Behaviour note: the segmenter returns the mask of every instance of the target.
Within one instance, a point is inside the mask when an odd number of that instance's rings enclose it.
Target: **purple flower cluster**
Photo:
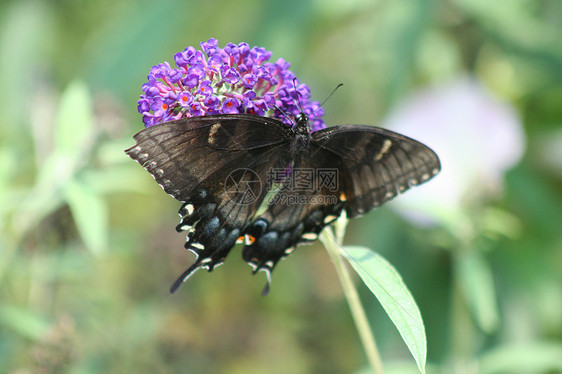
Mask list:
[[[172,68],[167,61],[152,67],[148,76],[148,82],[142,86],[143,93],[138,101],[138,110],[143,116],[143,121],[146,127],[181,118],[217,114],[245,113],[276,118],[289,125],[294,125],[294,117],[302,110],[308,115],[313,132],[325,127],[322,117],[323,111],[318,102],[310,101],[310,90],[308,86],[299,83],[295,76],[289,69],[290,64],[280,57],[275,63],[267,62],[271,56],[271,52],[259,47],[251,47],[246,43],[229,43],[222,49],[218,47],[218,41],[212,38],[207,42],[201,42],[202,52],[190,46],[183,51],[176,53],[174,57],[177,68]]]

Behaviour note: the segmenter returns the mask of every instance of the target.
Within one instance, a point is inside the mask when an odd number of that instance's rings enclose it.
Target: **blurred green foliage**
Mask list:
[[[514,106],[521,115],[528,143],[523,160],[506,174],[504,193],[474,210],[481,231],[467,242],[460,242],[442,227],[420,228],[405,221],[385,207],[349,224],[347,243],[368,246],[382,253],[400,272],[422,311],[428,342],[428,373],[562,373],[562,3],[558,0],[489,2],[484,0],[326,1],[144,1],[6,0],[0,3],[0,226],[0,373],[356,373],[367,364],[331,263],[319,244],[300,248],[276,269],[269,297],[259,296],[264,280],[253,276],[235,248],[225,265],[210,274],[199,274],[171,298],[167,288],[193,259],[183,248],[183,236],[174,232],[179,204],[164,193],[146,172],[123,153],[142,124],[135,104],[150,67],[164,60],[173,61],[173,53],[215,37],[221,46],[230,41],[262,46],[292,63],[292,70],[311,87],[314,100],[322,100],[340,81],[345,84],[325,106],[327,123],[377,123],[411,91],[468,74],[475,76],[494,94]],[[414,373],[417,369],[397,331],[365,287],[361,290],[388,373]],[[469,295],[471,282],[486,284],[490,295]],[[497,305],[491,307],[472,301],[481,297]],[[458,252],[462,246],[479,250]]]

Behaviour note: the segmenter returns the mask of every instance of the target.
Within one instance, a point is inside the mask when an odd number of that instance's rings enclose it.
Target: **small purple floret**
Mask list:
[[[188,92],[184,91],[178,94],[178,98],[177,100],[181,107],[187,108],[191,103],[192,99],[192,95]]]

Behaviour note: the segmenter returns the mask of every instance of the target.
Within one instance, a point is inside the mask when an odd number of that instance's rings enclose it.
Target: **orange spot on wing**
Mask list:
[[[254,243],[256,239],[254,236],[250,235],[246,235],[246,245],[250,245],[254,244]]]

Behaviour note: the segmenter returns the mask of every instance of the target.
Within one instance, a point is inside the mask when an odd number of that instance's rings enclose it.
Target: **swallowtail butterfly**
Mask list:
[[[170,195],[183,203],[179,212],[181,221],[176,230],[188,232],[185,247],[198,255],[195,261],[170,288],[172,293],[197,270],[203,268],[209,271],[223,262],[236,243],[245,243],[242,253],[243,258],[257,271],[264,271],[269,279],[263,294],[268,292],[271,272],[280,259],[292,252],[297,245],[315,240],[324,227],[337,219],[344,210],[349,218],[364,214],[386,202],[408,189],[429,180],[440,171],[439,158],[431,149],[417,141],[386,129],[359,125],[334,126],[310,133],[307,115],[300,113],[293,128],[273,118],[242,114],[224,114],[185,118],[148,127],[135,135],[136,145],[125,151],[129,156],[140,163]]]

